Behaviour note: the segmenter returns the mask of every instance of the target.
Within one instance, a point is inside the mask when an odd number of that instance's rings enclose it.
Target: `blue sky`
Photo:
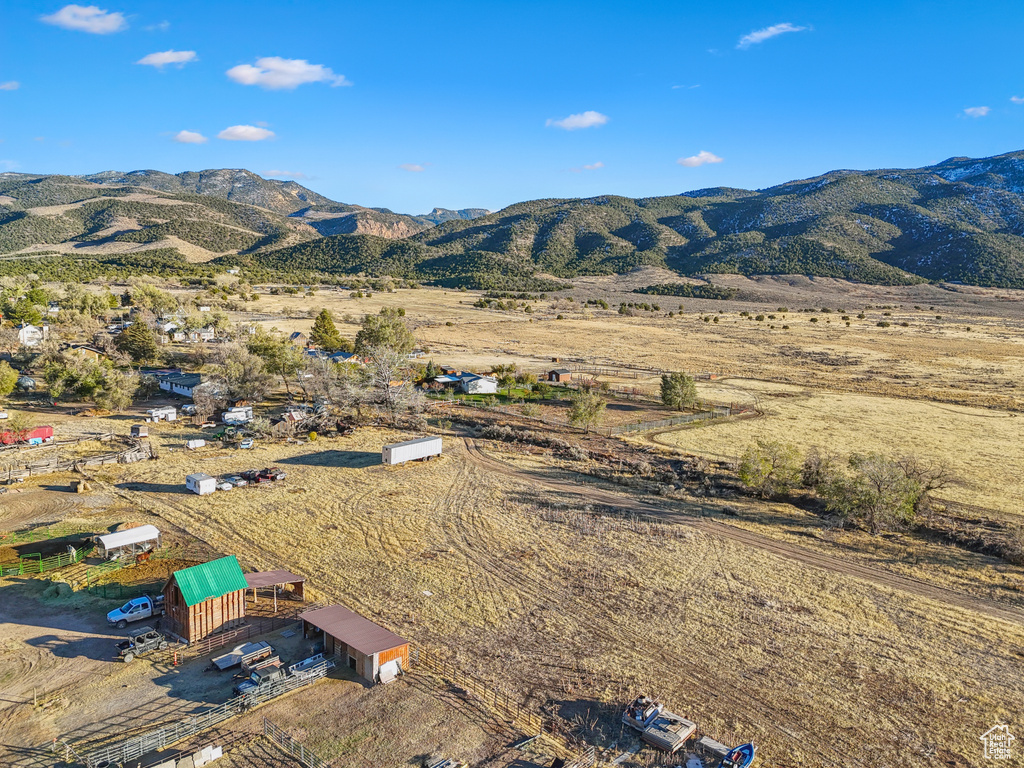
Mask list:
[[[148,168],[174,172],[233,166],[284,179],[283,172],[333,199],[418,214],[436,206],[498,208],[525,199],[613,194],[650,197],[717,185],[758,188],[839,168],[914,167],[958,155],[983,156],[1024,149],[1024,69],[1019,62],[1024,10],[1020,3],[912,2],[559,2],[418,3],[264,2],[130,2],[79,5],[25,1],[5,5],[0,33],[0,170],[70,174]]]

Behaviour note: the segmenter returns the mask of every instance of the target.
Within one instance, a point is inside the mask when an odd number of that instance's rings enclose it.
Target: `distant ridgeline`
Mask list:
[[[954,158],[924,169],[835,172],[758,191],[714,187],[674,196],[636,199],[608,196],[585,199],[548,199],[518,203],[498,212],[436,209],[423,217],[333,202],[295,183],[266,180],[246,171],[224,170],[172,175],[149,171],[77,177],[0,174],[0,254],[57,243],[127,243],[159,250],[135,250],[131,258],[186,245],[207,251],[210,266],[179,264],[179,270],[241,266],[247,271],[332,275],[359,274],[491,290],[550,291],[579,275],[621,274],[646,265],[665,267],[686,276],[725,273],[748,275],[799,274],[892,285],[941,280],[987,286],[1024,288],[1024,151],[983,159]],[[79,270],[112,274],[143,267],[122,257],[97,257],[94,269],[83,264],[91,258],[75,255]],[[647,293],[718,298],[720,288],[680,283],[648,287]],[[0,275],[23,269],[20,259],[0,261]],[[172,268],[162,256],[148,265],[157,271]]]

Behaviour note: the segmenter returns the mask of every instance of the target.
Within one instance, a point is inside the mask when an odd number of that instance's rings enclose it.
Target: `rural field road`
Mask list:
[[[801,546],[779,541],[711,519],[698,517],[658,504],[647,502],[595,486],[555,477],[543,472],[520,469],[485,454],[475,440],[465,437],[468,457],[479,466],[489,471],[499,473],[528,485],[576,495],[589,502],[634,515],[639,514],[688,526],[709,534],[768,552],[776,556],[806,565],[856,578],[885,587],[1024,626],[1024,608],[932,584],[924,581],[893,573],[881,568],[818,552]]]

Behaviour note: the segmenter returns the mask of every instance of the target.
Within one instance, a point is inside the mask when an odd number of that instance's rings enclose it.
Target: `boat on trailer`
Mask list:
[[[730,750],[723,759],[719,768],[749,768],[753,765],[756,755],[756,747],[751,743],[747,743],[736,747]]]

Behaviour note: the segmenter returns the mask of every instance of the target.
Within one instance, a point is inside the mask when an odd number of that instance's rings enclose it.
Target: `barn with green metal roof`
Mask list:
[[[233,628],[245,621],[245,593],[247,583],[236,557],[232,555],[174,572],[163,590],[167,625],[165,629],[189,643],[195,642],[217,631]]]

